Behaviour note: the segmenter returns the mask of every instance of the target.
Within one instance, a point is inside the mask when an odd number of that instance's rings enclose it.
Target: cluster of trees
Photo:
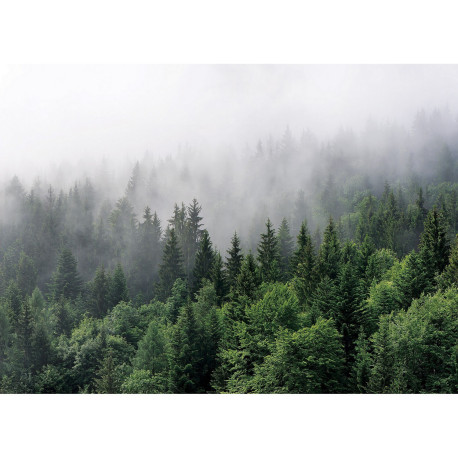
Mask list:
[[[166,159],[153,165],[147,159],[135,165],[122,198],[107,175],[97,180],[85,180],[60,191],[37,180],[27,191],[16,176],[0,192],[0,392],[180,393],[185,392],[293,392],[308,393],[457,392],[458,183],[458,127],[450,112],[418,113],[411,133],[392,125],[369,124],[361,136],[342,130],[329,144],[320,144],[309,131],[296,140],[288,128],[280,140],[266,139],[240,158],[236,155],[200,158],[188,149],[176,159]],[[205,226],[199,201],[176,204],[169,219],[160,219],[166,205],[192,193],[205,200]]]
[[[408,206],[412,241],[422,221],[417,248],[400,257],[397,242],[402,220],[391,213],[397,201],[388,186],[379,201],[370,196],[362,198],[356,226],[356,242],[345,237],[342,232],[348,214],[337,223],[330,217],[324,233],[313,237],[304,219],[296,237],[291,234],[288,221],[284,218],[277,230],[268,218],[255,252],[243,252],[237,232],[233,235],[229,249],[222,254],[214,248],[208,231],[202,228],[201,207],[195,199],[188,207],[177,205],[163,235],[157,216],[146,207],[143,222],[127,226],[137,234],[130,242],[131,288],[120,262],[110,270],[99,264],[91,280],[83,281],[75,255],[65,244],[58,254],[55,267],[43,292],[37,285],[41,267],[17,240],[21,250],[15,262],[13,244],[3,254],[0,317],[0,392],[51,393],[350,393],[458,392],[458,235],[450,239],[456,214],[438,206],[426,211],[420,189],[416,201]],[[129,203],[123,198],[109,217],[114,227],[123,222],[121,206]],[[125,250],[120,236],[118,249]]]

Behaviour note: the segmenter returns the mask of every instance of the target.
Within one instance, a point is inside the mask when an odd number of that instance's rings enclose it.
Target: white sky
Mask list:
[[[458,65],[405,66],[391,65],[361,65],[357,66],[297,65],[258,66],[254,65],[128,66],[32,65],[32,66],[0,66],[0,166],[4,172],[27,174],[29,170],[46,169],[47,164],[100,158],[141,157],[146,150],[157,154],[174,153],[180,144],[187,143],[195,149],[210,149],[231,145],[237,149],[272,134],[278,136],[288,124],[296,135],[308,127],[322,138],[341,127],[359,130],[370,116],[380,119],[410,124],[417,109],[448,106],[455,113],[458,100]]]

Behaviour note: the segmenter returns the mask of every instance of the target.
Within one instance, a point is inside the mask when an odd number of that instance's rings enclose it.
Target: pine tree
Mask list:
[[[355,353],[354,376],[356,388],[360,393],[364,393],[367,391],[367,387],[371,373],[371,367],[372,361],[369,347],[369,343],[366,337],[362,328],[361,329],[358,338],[355,345]]]
[[[151,298],[153,289],[153,285],[157,275],[158,259],[160,248],[160,239],[161,235],[160,222],[155,212],[153,216],[148,205],[145,209],[143,217],[144,221],[139,226],[139,236],[136,259],[134,263],[135,267],[133,278],[135,284],[138,292],[142,293],[147,299]]]
[[[446,288],[453,286],[458,287],[458,234],[456,234],[455,241],[451,253],[448,266],[445,269],[442,275],[441,282],[441,287]]]
[[[178,244],[177,237],[175,233],[175,229],[171,228],[169,233],[169,237],[165,245],[163,253],[162,261],[159,272],[160,282],[158,286],[158,295],[160,299],[165,300],[169,297],[174,283],[176,279],[180,278],[184,279],[183,263],[181,250]]]
[[[318,259],[318,268],[321,278],[327,276],[332,280],[336,279],[338,275],[340,264],[340,244],[337,235],[336,229],[332,217],[330,217],[328,225],[324,233],[323,241],[320,247]]]
[[[62,296],[65,298],[74,300],[82,290],[82,281],[77,270],[77,262],[72,253],[68,248],[63,248],[59,257],[56,270],[53,275],[51,286],[52,297],[56,300]]]
[[[14,280],[11,280],[8,285],[5,295],[6,302],[9,320],[14,330],[17,326],[20,318],[22,304],[23,301],[21,292]]]
[[[234,288],[236,284],[237,278],[240,272],[243,256],[241,253],[240,240],[235,232],[231,240],[231,248],[227,252],[229,256],[226,257],[226,265],[227,279],[230,289]]]
[[[189,300],[182,310],[176,324],[173,328],[170,346],[170,388],[173,393],[194,393],[199,391],[199,376],[196,369],[199,365],[198,337],[196,331],[197,327],[192,305]]]
[[[35,324],[33,316],[33,312],[30,300],[25,300],[22,304],[21,314],[20,315],[18,325],[18,334],[20,343],[20,347],[23,353],[24,359],[24,366],[27,370],[30,369],[31,364],[32,360],[32,337],[34,332]]]
[[[304,220],[301,226],[297,239],[297,246],[296,250],[293,254],[291,261],[291,266],[294,276],[294,281],[293,283],[300,303],[303,307],[310,302],[311,295],[316,285],[316,275],[315,268],[316,264],[315,255],[310,234],[309,234],[306,221]]]
[[[247,254],[242,263],[240,272],[237,278],[235,289],[235,296],[246,296],[251,299],[255,298],[257,294],[257,289],[260,284],[260,278],[258,274],[256,263],[254,257],[251,252]]]
[[[17,276],[17,285],[24,295],[30,295],[34,289],[36,285],[37,275],[37,270],[33,261],[33,260],[22,251],[20,257],[18,265]]]
[[[110,304],[111,308],[115,306],[121,302],[129,302],[129,294],[126,279],[122,267],[120,263],[118,263],[116,268],[111,279],[109,290],[109,294]]]
[[[194,269],[193,274],[194,281],[193,292],[195,293],[199,290],[202,285],[202,281],[205,279],[211,280],[212,270],[214,262],[215,256],[212,247],[212,243],[209,236],[208,231],[204,230],[202,234],[202,238],[200,244],[199,249],[196,254],[196,260]]]
[[[287,218],[283,218],[280,228],[279,227],[277,238],[278,236],[279,258],[279,263],[280,277],[281,281],[285,281],[289,280],[291,276],[290,269],[291,258],[293,249],[293,240],[291,236],[288,223],[286,219]]]
[[[221,255],[219,252],[216,252],[212,269],[211,276],[216,293],[217,297],[217,305],[220,306],[224,300],[228,293],[228,288],[226,274],[223,263]]]
[[[100,266],[96,271],[94,279],[91,286],[91,293],[92,297],[91,304],[91,312],[93,316],[97,318],[101,318],[105,316],[109,308],[110,304],[110,278],[106,275],[104,267]]]
[[[261,241],[258,246],[258,260],[260,267],[260,274],[263,282],[276,282],[279,278],[279,261],[278,240],[275,235],[275,231],[272,227],[271,219],[267,219],[266,226],[266,232],[261,235]]]
[[[447,265],[450,252],[449,242],[447,236],[447,231],[441,214],[435,208],[428,213],[424,226],[424,230],[421,236],[419,256],[427,277],[428,281],[431,285],[435,284],[435,276],[441,274]]]

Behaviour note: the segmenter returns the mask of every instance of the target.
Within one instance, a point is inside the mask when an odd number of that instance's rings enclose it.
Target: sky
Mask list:
[[[0,66],[0,173],[24,176],[46,172],[50,167],[64,163],[86,165],[103,158],[113,161],[123,158],[141,157],[146,151],[161,156],[175,153],[181,145],[189,145],[196,150],[216,151],[223,146],[238,150],[270,135],[279,136],[288,125],[296,135],[308,128],[323,140],[341,128],[362,129],[369,118],[405,124],[408,129],[416,112],[420,109],[449,108],[455,112],[458,104],[458,65],[142,65],[30,65],[30,66]]]

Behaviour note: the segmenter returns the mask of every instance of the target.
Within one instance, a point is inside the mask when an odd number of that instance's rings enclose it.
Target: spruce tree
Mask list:
[[[17,284],[23,295],[30,295],[34,289],[36,285],[37,277],[37,270],[33,260],[23,252],[21,252],[19,261],[18,265],[17,276]]]
[[[454,243],[449,260],[449,264],[445,269],[442,275],[441,282],[441,287],[446,288],[453,286],[458,287],[458,235],[457,233]]]
[[[258,246],[258,260],[260,268],[260,274],[263,282],[274,282],[278,280],[280,275],[279,268],[279,259],[278,240],[275,234],[275,229],[273,229],[270,219],[267,219],[266,226],[266,232],[261,235],[261,240]]]
[[[169,385],[173,393],[195,393],[199,391],[199,375],[196,370],[200,363],[199,358],[197,327],[192,305],[190,301],[182,308],[177,323],[173,326],[170,345],[170,376]]]
[[[255,298],[257,294],[257,289],[260,284],[260,279],[254,257],[250,251],[244,259],[242,263],[240,272],[237,278],[235,289],[235,296],[246,296],[251,299]]]
[[[104,267],[100,266],[96,271],[94,279],[91,285],[91,312],[93,316],[97,318],[101,318],[105,316],[108,310],[110,303],[110,278],[106,274]]]
[[[290,266],[291,258],[293,250],[293,241],[286,218],[283,218],[280,228],[279,227],[277,238],[278,236],[279,258],[279,262],[280,278],[282,281],[286,281],[290,279],[291,275],[290,270]]]
[[[338,275],[340,264],[340,246],[335,225],[331,216],[328,225],[324,233],[323,241],[320,247],[318,259],[318,270],[321,278],[327,276],[332,280],[336,279]]]
[[[169,232],[169,237],[165,245],[163,253],[162,261],[159,272],[160,282],[158,286],[158,295],[161,300],[166,300],[170,295],[174,282],[179,278],[184,279],[184,275],[182,253],[178,243],[177,237],[174,229],[172,228]]]
[[[227,280],[230,288],[234,288],[236,284],[237,278],[240,272],[243,256],[241,253],[240,240],[235,232],[231,240],[231,248],[227,252],[226,263]]]
[[[294,275],[294,279],[293,283],[300,303],[303,307],[310,302],[311,295],[316,285],[316,273],[315,269],[316,263],[315,255],[311,237],[308,231],[307,222],[304,220],[301,226],[297,239],[297,247],[291,259],[291,267]]]
[[[216,252],[212,269],[211,276],[217,297],[217,305],[220,306],[224,300],[228,293],[228,289],[226,273],[220,252]]]
[[[66,299],[74,300],[82,290],[82,281],[77,270],[77,262],[72,253],[68,248],[63,248],[59,257],[56,270],[53,275],[51,286],[52,297],[56,300],[62,296]]]
[[[435,284],[435,276],[441,274],[447,265],[450,252],[450,248],[445,225],[442,215],[435,208],[428,213],[424,226],[424,230],[421,236],[419,255],[427,278],[430,284]]]
[[[118,263],[110,282],[109,293],[110,304],[111,308],[115,306],[121,302],[129,302],[129,294],[127,286],[127,282],[125,277],[124,272],[120,263]]]
[[[202,238],[200,244],[199,249],[196,254],[196,258],[195,265],[193,273],[194,282],[193,291],[195,293],[199,290],[202,285],[202,281],[205,279],[211,280],[213,264],[214,264],[215,255],[212,248],[212,243],[209,236],[208,231],[204,230],[202,234]]]

